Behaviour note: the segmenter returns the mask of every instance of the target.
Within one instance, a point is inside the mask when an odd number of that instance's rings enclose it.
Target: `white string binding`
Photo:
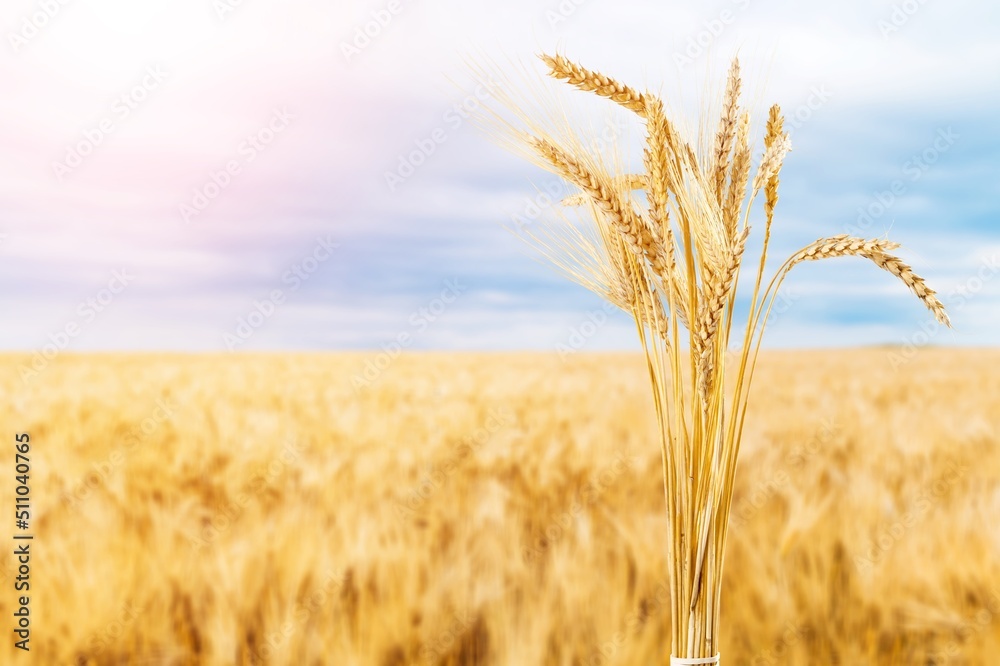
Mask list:
[[[672,656],[671,654],[670,661],[671,666],[688,666],[711,665],[718,664],[720,659],[720,654],[717,653],[714,657],[702,658],[680,658]]]

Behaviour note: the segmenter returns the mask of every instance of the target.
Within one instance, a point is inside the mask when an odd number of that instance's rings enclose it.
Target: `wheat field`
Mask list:
[[[0,662],[37,664],[558,665],[665,664],[669,653],[666,540],[660,455],[644,359],[639,354],[404,354],[395,359],[359,354],[241,355],[97,354],[59,356],[35,375],[21,376],[29,356],[6,354],[0,376],[0,411],[10,445],[0,503],[9,516],[14,504],[14,432],[30,433],[32,466],[31,654],[15,650],[10,637],[0,648]],[[741,454],[724,580],[722,664],[993,664],[1000,638],[1000,351],[923,349],[912,355],[888,348],[829,352],[767,352],[761,355]],[[0,614],[11,637],[16,563],[10,547],[0,557]]]

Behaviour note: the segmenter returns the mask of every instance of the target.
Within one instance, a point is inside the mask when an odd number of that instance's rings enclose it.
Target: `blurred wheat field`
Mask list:
[[[405,354],[378,369],[366,354],[182,355],[152,354],[64,355],[26,382],[18,371],[30,358],[6,354],[0,376],[2,418],[9,441],[0,498],[13,540],[14,432],[28,432],[32,442],[32,664],[557,665],[666,664],[669,647],[662,477],[646,368],[639,354],[522,354]],[[738,478],[723,601],[722,664],[994,664],[1000,640],[1000,351],[925,349],[901,363],[889,348],[851,351],[764,353],[757,370]],[[13,630],[15,563],[11,546],[0,557],[0,615]],[[3,664],[24,657],[9,638],[0,649]]]

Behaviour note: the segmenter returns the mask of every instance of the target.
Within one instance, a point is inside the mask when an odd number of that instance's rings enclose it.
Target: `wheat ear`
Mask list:
[[[644,117],[646,110],[645,95],[626,85],[598,72],[587,69],[557,54],[552,56],[543,53],[540,57],[550,69],[549,75],[558,79],[563,79],[580,90],[592,92],[600,96],[608,98]]]
[[[729,302],[750,229],[746,227],[736,241],[724,270],[719,274],[714,276],[704,286],[703,308],[699,320],[695,338],[695,353],[698,359],[702,397],[705,401],[711,388],[710,374],[713,367],[712,362],[713,343],[723,311]]]
[[[872,255],[870,259],[880,267],[901,279],[904,283],[925,305],[934,315],[938,322],[950,328],[951,324],[950,319],[946,312],[943,304],[936,296],[936,292],[926,285],[925,280],[913,272],[910,266],[897,257],[888,253],[880,252]]]
[[[924,279],[914,273],[909,265],[905,264],[902,260],[888,252],[899,247],[898,243],[880,239],[863,239],[846,234],[818,240],[804,248],[790,258],[787,264],[786,272],[800,262],[843,256],[861,256],[869,259],[881,268],[901,279],[904,283],[925,305],[934,315],[938,322],[950,327],[950,320],[941,301],[936,296],[936,292],[925,284]]]
[[[732,63],[728,74],[725,95],[720,123],[714,146],[714,155],[712,179],[715,194],[719,205],[723,205],[724,186],[729,164],[729,156],[735,135],[738,115],[738,100],[742,83],[738,59],[734,59]]]
[[[787,134],[776,139],[771,146],[766,147],[763,157],[753,181],[752,190],[752,194],[756,194],[772,176],[776,175],[779,171],[784,158],[791,149],[791,140]]]
[[[749,179],[751,156],[751,150],[749,140],[750,114],[745,112],[740,116],[736,137],[736,146],[727,194],[723,211],[724,221],[727,234],[731,238],[736,237],[736,230]]]
[[[591,197],[596,206],[605,214],[609,223],[622,235],[631,251],[638,256],[647,258],[655,272],[665,272],[667,268],[665,261],[665,251],[660,242],[652,236],[647,225],[643,224],[629,205],[627,206],[618,192],[595,173],[586,168],[581,162],[544,139],[536,139],[532,142],[536,151],[556,169],[557,173],[573,183]]]
[[[783,119],[779,105],[775,104],[769,110],[768,120],[766,125],[765,142],[765,150],[770,149],[783,135]],[[769,236],[770,228],[773,218],[774,209],[778,200],[778,190],[779,178],[777,170],[767,180],[765,187],[765,203],[764,207],[766,216],[765,237]]]

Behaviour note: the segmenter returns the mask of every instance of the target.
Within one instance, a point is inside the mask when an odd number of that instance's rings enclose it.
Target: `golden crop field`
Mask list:
[[[29,356],[6,354],[0,373],[0,412],[8,441],[0,503],[9,521],[0,566],[1,663],[94,664],[459,665],[574,666],[666,664],[669,650],[661,463],[644,360],[638,354],[405,354],[396,359],[363,354],[184,355],[154,354],[64,355],[22,378]],[[1000,651],[1000,351],[924,349],[905,358],[888,349],[820,352],[767,352],[761,356],[741,456],[723,599],[722,664],[990,664]],[[14,650],[14,435],[31,434],[31,654]]]

